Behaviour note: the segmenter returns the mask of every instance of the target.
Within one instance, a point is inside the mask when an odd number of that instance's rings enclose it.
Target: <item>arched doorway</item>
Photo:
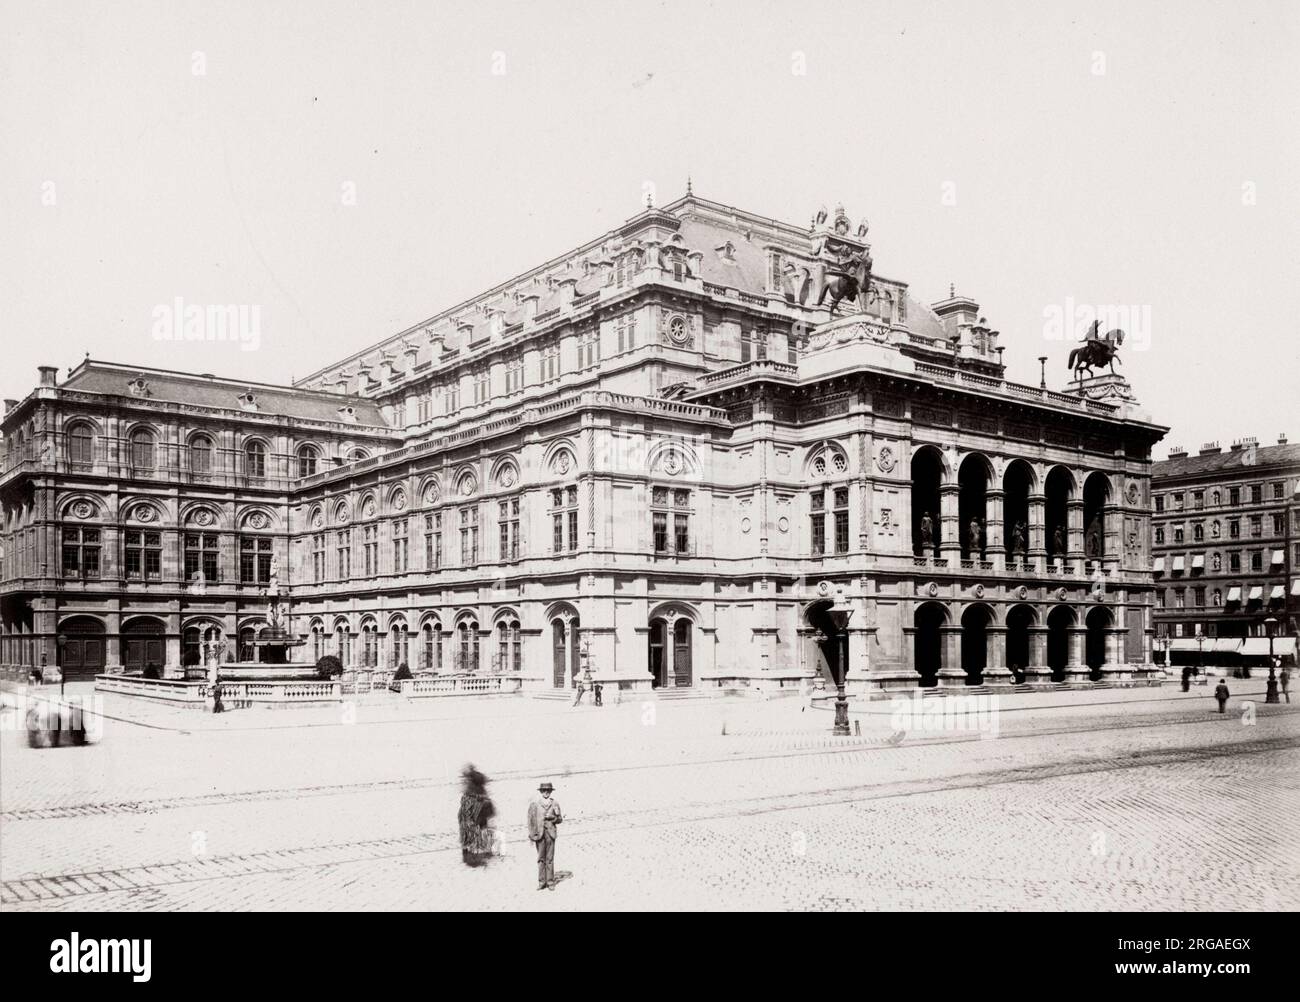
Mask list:
[[[962,615],[961,654],[962,668],[966,675],[965,685],[982,685],[984,672],[987,666],[987,647],[988,627],[992,621],[992,612],[987,606],[974,605],[967,608]]]
[[[938,450],[932,447],[923,447],[913,456],[911,467],[912,474],[911,486],[912,540],[914,554],[931,556],[938,552],[941,539],[941,520],[940,487],[944,472],[943,460]],[[928,526],[929,538],[927,543],[923,526]]]
[[[982,560],[987,546],[987,494],[991,478],[991,470],[987,459],[981,454],[973,454],[966,457],[959,467],[958,478],[960,488],[959,499],[959,538],[963,559]]]
[[[208,621],[188,624],[182,632],[182,666],[188,668],[203,666],[204,661],[204,644],[222,639],[222,628],[218,625]]]
[[[1047,616],[1047,660],[1053,681],[1064,681],[1066,677],[1066,669],[1069,659],[1070,629],[1075,625],[1075,617],[1072,610],[1064,606],[1056,606]]]
[[[580,671],[580,647],[578,641],[580,626],[580,617],[575,613],[567,615],[557,615],[552,620],[553,682],[553,687],[559,689],[575,686],[577,677]]]
[[[1045,522],[1044,526],[1045,544],[1048,556],[1053,559],[1066,557],[1069,549],[1069,536],[1068,503],[1074,492],[1074,481],[1068,470],[1060,466],[1051,468],[1045,482]]]
[[[99,620],[82,616],[68,619],[59,624],[59,632],[67,638],[61,660],[62,670],[67,681],[92,681],[96,675],[103,672],[105,667],[105,627]]]
[[[1102,667],[1107,661],[1107,643],[1108,633],[1113,623],[1113,617],[1108,607],[1098,606],[1090,610],[1085,619],[1086,632],[1085,651],[1085,661],[1088,666],[1091,680],[1098,681],[1102,678]]]
[[[1023,460],[1016,459],[1008,465],[1003,481],[1004,544],[1006,549],[1008,564],[1026,560],[1029,535],[1029,498],[1034,482],[1033,469]]]
[[[161,621],[152,617],[137,617],[123,626],[121,635],[123,668],[128,672],[143,672],[148,666],[161,670],[165,664],[165,627]]]
[[[1018,605],[1008,610],[1006,618],[1007,631],[1006,638],[1006,663],[1016,682],[1023,682],[1026,677],[1026,671],[1030,661],[1030,628],[1036,624],[1036,617],[1030,606]]]
[[[943,665],[942,641],[941,628],[947,623],[948,615],[944,607],[936,603],[924,603],[914,612],[914,666],[920,678],[921,687],[931,687],[937,685],[937,676]]]
[[[679,688],[690,687],[693,683],[693,622],[689,617],[678,613],[669,612],[666,616],[656,616],[650,620],[648,636],[648,663],[651,674],[653,688]]]
[[[810,605],[805,612],[805,620],[812,629],[808,650],[810,664],[825,680],[828,685],[836,685],[840,654],[839,647],[840,640],[835,626],[829,614],[833,604],[830,600],[820,600]]]

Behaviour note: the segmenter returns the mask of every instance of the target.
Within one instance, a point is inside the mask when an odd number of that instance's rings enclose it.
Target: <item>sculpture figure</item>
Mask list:
[[[1125,332],[1117,328],[1108,331],[1103,337],[1100,333],[1101,320],[1096,320],[1079,346],[1073,349],[1068,357],[1068,367],[1074,371],[1076,379],[1081,381],[1085,370],[1092,376],[1094,366],[1109,366],[1111,374],[1115,374],[1114,364],[1118,357],[1118,349],[1125,337]]]
[[[933,524],[929,511],[923,513],[920,523],[920,527],[921,545],[922,553],[928,553],[933,545]]]

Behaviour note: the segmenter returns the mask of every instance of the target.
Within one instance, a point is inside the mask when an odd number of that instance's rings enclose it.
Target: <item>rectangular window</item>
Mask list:
[[[849,539],[848,488],[834,488],[835,550],[837,554],[847,553],[849,549]]]
[[[668,517],[666,512],[652,512],[652,523],[654,542],[654,549],[656,553],[668,553]]]
[[[318,533],[312,535],[312,560],[313,582],[322,583],[326,578],[326,533]]]
[[[542,354],[542,381],[546,382],[558,379],[560,375],[559,354],[559,344],[551,344],[544,348]]]
[[[1263,567],[1263,559],[1261,551],[1255,551],[1251,553],[1250,564],[1250,569],[1253,571],[1262,571]]]
[[[1272,517],[1272,531],[1274,535],[1280,535],[1283,533],[1284,521],[1283,515],[1279,514],[1274,514]]]
[[[1229,526],[1229,537],[1235,539],[1240,537],[1240,519],[1230,519],[1228,524]]]
[[[257,537],[241,537],[240,542],[240,582],[247,584],[264,584],[269,582],[272,544],[272,539]]]
[[[1284,482],[1274,482],[1272,485],[1272,498],[1275,500],[1282,500],[1284,493]]]
[[[1230,488],[1229,495],[1229,504],[1235,507],[1240,505],[1241,497],[1240,488],[1233,487],[1235,488]]]
[[[676,553],[685,554],[689,552],[689,515],[682,513],[674,513],[674,532]]]
[[[1262,536],[1262,516],[1258,515],[1254,515],[1250,517],[1250,536],[1256,538]]]
[[[473,505],[459,509],[459,526],[462,564],[470,565],[478,563],[478,507]]]
[[[507,361],[506,366],[505,378],[507,395],[523,389],[523,362],[521,358],[514,358]]]
[[[351,556],[352,548],[351,529],[338,531],[336,537],[337,578],[341,580],[348,580],[351,576]]]
[[[591,330],[586,332],[581,336],[579,344],[579,368],[586,368],[592,367],[598,364],[600,356],[599,351],[599,330]]]
[[[365,526],[363,530],[363,565],[365,577],[373,577],[379,573],[378,560],[378,537],[377,526]]]
[[[623,352],[633,350],[636,346],[636,318],[634,314],[618,318],[615,323],[618,351]]]
[[[453,414],[459,410],[460,390],[459,379],[454,379],[444,388],[444,414],[449,415]]]
[[[811,553],[815,556],[823,555],[826,550],[825,515],[825,496],[823,490],[818,490],[810,496],[811,510]]]
[[[201,575],[205,583],[217,582],[218,578],[218,537],[214,534],[187,533],[184,542],[184,573],[187,581],[194,581]]]
[[[1200,509],[1204,507],[1204,492],[1199,491],[1193,493],[1193,503],[1195,508]]]
[[[480,404],[486,402],[489,397],[489,386],[490,374],[489,370],[485,368],[474,374],[474,400],[475,404]]]
[[[1250,488],[1252,504],[1257,504],[1262,502],[1262,485],[1258,484],[1253,484]]]
[[[1232,572],[1239,572],[1241,569],[1241,556],[1240,552],[1233,552],[1229,554],[1229,567]]]
[[[94,579],[100,576],[100,531],[95,529],[64,528],[62,536],[62,560],[63,576],[71,578]]]
[[[393,573],[405,573],[409,568],[408,561],[409,553],[408,524],[406,519],[402,518],[393,520],[392,524],[393,544]]]
[[[517,498],[498,502],[499,548],[500,560],[518,560],[520,553],[520,503]]]
[[[434,570],[440,568],[442,561],[442,513],[436,513],[425,516],[425,544],[426,570]]]
[[[1155,499],[1155,510],[1158,514],[1164,511],[1164,496],[1157,496]]]
[[[1205,607],[1206,591],[1205,587],[1198,587],[1194,590],[1196,606],[1201,608]]]

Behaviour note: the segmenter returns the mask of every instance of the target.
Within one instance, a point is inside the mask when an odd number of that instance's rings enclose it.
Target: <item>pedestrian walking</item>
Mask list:
[[[554,867],[554,858],[557,827],[563,820],[560,805],[552,796],[554,788],[550,782],[543,782],[538,789],[538,793],[528,805],[528,824],[529,838],[536,844],[538,856],[538,889],[554,889],[556,883]]]
[[[573,705],[575,707],[579,705],[586,690],[583,679],[579,676],[575,678],[577,691]]]
[[[1284,667],[1281,671],[1279,677],[1282,693],[1287,703],[1290,703],[1289,692],[1289,685],[1290,675],[1288,669]]]
[[[486,865],[495,854],[495,834],[489,823],[495,814],[495,808],[486,790],[488,779],[471,764],[462,771],[463,791],[458,814],[458,820],[463,862],[468,866],[476,868]]]
[[[1224,714],[1227,702],[1230,694],[1225,680],[1221,680],[1215,690],[1215,697],[1217,701],[1220,714]]]
[[[602,696],[603,686],[598,681],[593,684],[594,700],[594,706],[603,706]]]
[[[1190,688],[1191,670],[1190,666],[1184,666],[1182,673],[1182,691],[1188,692]]]

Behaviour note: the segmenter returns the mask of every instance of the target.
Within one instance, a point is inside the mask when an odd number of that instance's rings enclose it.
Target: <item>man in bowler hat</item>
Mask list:
[[[557,831],[556,827],[563,819],[559,804],[552,796],[554,788],[550,782],[543,782],[538,789],[538,795],[530,802],[528,810],[528,822],[529,838],[536,844],[538,855],[538,889],[553,889],[556,885],[554,869],[554,856]]]

